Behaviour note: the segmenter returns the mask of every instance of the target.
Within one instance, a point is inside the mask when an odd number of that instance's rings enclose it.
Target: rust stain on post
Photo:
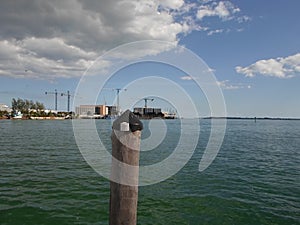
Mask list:
[[[131,112],[128,110],[120,116],[113,124],[113,129],[111,137],[112,141],[112,164],[111,171],[110,194],[110,214],[109,225],[135,225],[137,220],[138,185],[139,167],[139,158],[141,131],[143,126],[139,119]]]

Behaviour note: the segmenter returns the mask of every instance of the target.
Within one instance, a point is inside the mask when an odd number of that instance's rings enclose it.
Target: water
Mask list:
[[[199,173],[198,167],[209,136],[210,125],[209,120],[203,120],[201,124],[201,133],[200,140],[193,156],[183,169],[174,176],[160,183],[139,188],[138,216],[138,224],[257,224],[300,224],[300,149],[300,121],[278,121],[260,120],[256,122],[249,120],[228,120],[227,130],[221,150],[212,165],[206,171]],[[108,224],[109,190],[109,181],[101,177],[85,163],[76,145],[72,130],[72,121],[0,121],[0,224],[104,224]],[[154,162],[167,157],[170,152],[166,153],[163,149],[169,149],[178,142],[178,121],[165,121],[169,131],[165,142],[155,150],[155,158],[149,151],[141,154],[141,164],[149,163],[148,159]],[[102,120],[96,120],[98,131],[106,147],[110,149],[110,121]],[[146,128],[143,134],[146,138],[149,134],[147,127],[148,121],[144,121]]]

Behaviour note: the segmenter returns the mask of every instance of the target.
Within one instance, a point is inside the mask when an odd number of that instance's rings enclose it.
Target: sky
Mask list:
[[[20,98],[43,102],[47,108],[54,109],[54,95],[44,93],[58,91],[58,110],[67,109],[67,97],[59,94],[70,91],[72,100],[79,99],[72,108],[77,104],[116,104],[116,89],[121,87],[120,98],[120,108],[128,107],[129,101],[136,106],[144,106],[143,98],[154,97],[155,101],[149,101],[149,106],[166,109],[179,107],[184,109],[186,101],[181,95],[188,95],[202,117],[212,115],[209,108],[214,98],[205,99],[209,90],[200,88],[195,77],[203,75],[201,71],[197,74],[191,74],[177,68],[180,60],[172,66],[159,62],[159,57],[167,52],[176,55],[175,49],[184,48],[199,58],[201,65],[206,68],[224,97],[224,102],[228,116],[263,117],[293,117],[300,118],[300,27],[298,27],[300,0],[236,0],[226,1],[204,0],[117,0],[113,1],[95,0],[55,0],[51,1],[39,0],[1,0],[0,19],[0,103],[11,105],[11,98]],[[78,91],[84,82],[89,79],[92,87],[85,87],[97,98],[96,102],[89,101]],[[150,56],[158,62],[144,62],[132,63],[131,59],[140,59]],[[152,94],[145,89],[152,86],[164,91],[159,94]],[[112,72],[117,60],[126,62],[124,67]],[[139,92],[135,92],[135,100],[130,95],[130,90],[136,89],[136,83],[143,87]],[[168,88],[161,86],[165,79],[169,81]],[[176,104],[170,100],[172,95],[176,97]],[[106,79],[109,70],[111,79]],[[196,64],[189,66],[197,68]],[[98,84],[93,86],[93,80]],[[161,41],[169,44],[162,45]]]

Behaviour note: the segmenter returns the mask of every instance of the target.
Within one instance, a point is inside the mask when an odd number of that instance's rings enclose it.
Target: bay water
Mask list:
[[[211,165],[204,172],[199,172],[199,163],[207,144],[210,133],[210,120],[200,120],[200,139],[193,155],[187,164],[175,175],[159,183],[139,188],[138,213],[138,224],[210,224],[214,225],[253,224],[296,225],[300,223],[300,121],[294,120],[258,120],[255,124],[254,120],[227,120],[227,125],[225,137],[219,153]],[[76,144],[73,132],[71,120],[57,121],[40,121],[26,120],[22,121],[2,120],[0,124],[0,225],[23,224],[61,224],[108,224],[109,212],[109,180],[100,176],[85,162]],[[165,140],[152,151],[141,152],[141,165],[158,162],[169,156],[176,145],[181,132],[180,125],[180,120],[164,120],[168,130]],[[96,126],[100,137],[107,149],[111,148],[110,138],[112,121],[108,120],[95,120]],[[145,128],[143,132],[143,139],[152,134],[147,127],[150,121],[143,121]],[[82,119],[82,123],[88,122]],[[191,119],[188,123],[194,123]]]

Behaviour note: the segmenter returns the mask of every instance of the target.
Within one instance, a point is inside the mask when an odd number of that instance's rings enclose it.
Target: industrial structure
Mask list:
[[[78,118],[93,118],[95,119],[116,117],[120,115],[120,111],[119,100],[118,98],[117,104],[116,106],[98,105],[82,105],[75,107],[75,116]],[[145,102],[144,107],[134,107],[133,112],[138,118],[145,119],[159,118],[166,119],[175,119],[177,115],[168,113],[162,112],[161,108],[158,108],[148,107],[147,103],[150,101],[154,101],[154,98],[143,98],[144,102]],[[118,96],[120,91],[123,90],[127,90],[125,89],[111,89],[117,91],[117,98]]]
[[[54,95],[54,99],[55,111],[57,111],[57,99],[58,93],[56,88],[54,92],[50,92],[46,91],[45,93],[46,95],[51,94],[49,95]]]
[[[70,112],[70,100],[71,96],[70,91],[67,91],[67,93],[61,93],[61,96],[67,96],[67,112]]]
[[[150,119],[153,118],[157,117],[162,118],[164,117],[164,115],[161,110],[161,108],[156,108],[136,107],[135,109],[134,107],[133,113],[140,118]]]
[[[117,115],[117,107],[115,106],[97,105],[81,105],[77,107],[75,107],[75,115],[80,118],[101,118],[112,117]]]
[[[58,92],[56,88],[54,92],[52,92],[46,91],[45,94],[48,95],[54,95],[54,105],[55,111],[57,111],[58,95],[59,94],[61,95],[59,96],[67,96],[67,112],[70,112],[70,98],[72,97],[69,90],[68,92],[67,90],[67,93],[59,93]]]

